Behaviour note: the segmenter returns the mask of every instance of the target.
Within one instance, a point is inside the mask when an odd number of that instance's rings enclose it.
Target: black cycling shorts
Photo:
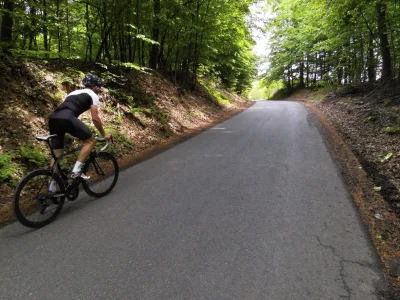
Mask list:
[[[51,141],[53,149],[64,149],[64,138],[66,132],[73,136],[83,141],[89,139],[92,135],[91,130],[80,120],[76,116],[72,110],[66,109],[61,109],[63,110],[55,111],[49,118],[49,128],[50,134],[57,134],[58,136]]]

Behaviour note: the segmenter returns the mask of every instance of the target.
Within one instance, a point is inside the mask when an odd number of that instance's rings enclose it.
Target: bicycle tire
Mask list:
[[[118,163],[116,159],[111,153],[107,152],[99,152],[95,157],[91,157],[85,164],[83,171],[87,176],[90,176],[90,179],[83,181],[82,184],[83,188],[87,194],[93,197],[99,198],[104,196],[110,193],[115,186],[117,182],[119,174],[119,168]]]
[[[38,169],[26,175],[17,186],[13,195],[13,207],[14,213],[18,221],[26,227],[35,228],[40,228],[52,222],[60,212],[63,206],[65,199],[65,187],[63,181],[58,174],[53,174],[53,171],[48,169]],[[49,185],[52,179],[57,183],[56,192],[52,194],[48,191]],[[64,195],[62,196],[54,197],[54,195]],[[33,218],[36,214],[37,219]]]

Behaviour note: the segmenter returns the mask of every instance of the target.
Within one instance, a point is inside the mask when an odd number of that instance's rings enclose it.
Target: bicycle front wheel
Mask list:
[[[99,152],[96,156],[91,158],[87,161],[83,170],[86,175],[90,177],[90,179],[83,181],[82,185],[87,194],[93,197],[101,197],[106,195],[111,192],[115,185],[118,179],[119,173],[119,168],[118,163],[116,159],[111,153],[105,152]]]
[[[50,170],[44,169],[40,169],[30,173],[23,178],[15,190],[13,197],[13,207],[16,218],[24,225],[31,228],[39,228],[48,224],[54,220],[60,212],[64,203],[65,197],[65,187],[61,178]]]

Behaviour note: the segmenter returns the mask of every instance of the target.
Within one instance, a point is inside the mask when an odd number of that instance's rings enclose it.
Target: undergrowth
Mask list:
[[[0,154],[0,181],[10,181],[13,179],[12,175],[16,173],[17,169],[17,168],[14,162],[13,164],[12,158],[13,160],[13,155],[9,153],[4,153],[6,154]]]

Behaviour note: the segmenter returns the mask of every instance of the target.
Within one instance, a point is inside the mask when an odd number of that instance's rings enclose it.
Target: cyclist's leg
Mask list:
[[[96,143],[96,141],[93,135],[90,138],[84,141],[84,144],[81,150],[78,155],[78,161],[83,162],[84,162],[89,155],[92,151],[93,150]]]
[[[96,141],[91,131],[82,121],[77,118],[70,118],[74,126],[73,130],[67,132],[83,141],[84,144],[78,155],[77,160],[73,169],[73,173],[79,173],[84,165],[84,162],[94,148]]]
[[[63,154],[64,148],[64,142],[65,130],[66,120],[64,119],[54,118],[50,118],[48,124],[49,122],[49,130],[51,135],[53,134],[57,134],[57,137],[56,137],[51,140],[51,144],[54,153],[57,158],[61,156]],[[51,180],[48,190],[51,192],[55,192],[56,190],[56,184],[55,180]],[[54,167],[55,160],[52,156],[52,158],[50,164],[50,168]],[[55,171],[58,172],[57,168]]]

